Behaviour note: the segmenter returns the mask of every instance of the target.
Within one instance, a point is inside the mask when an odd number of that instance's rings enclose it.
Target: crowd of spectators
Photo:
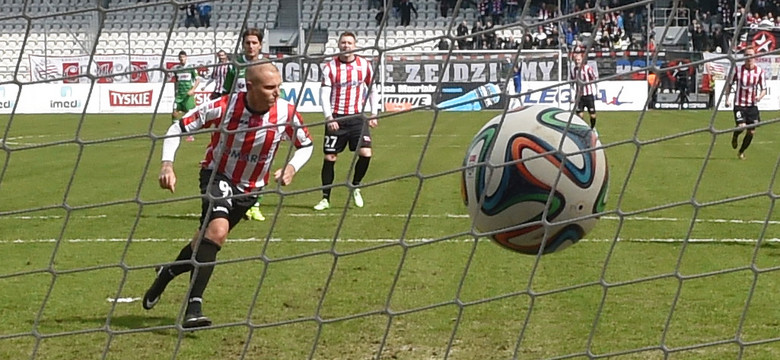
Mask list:
[[[592,48],[599,51],[654,50],[657,45],[655,41],[655,16],[671,17],[673,26],[688,27],[689,49],[698,52],[710,51],[723,53],[730,48],[731,30],[745,16],[744,28],[757,27],[780,27],[780,0],[754,0],[750,9],[745,9],[744,0],[738,0],[736,10],[734,0],[719,0],[715,1],[693,0],[682,0],[675,14],[644,6],[622,8],[633,0],[575,0],[569,1],[537,0],[475,0],[461,2],[462,6],[473,8],[478,18],[471,24],[465,22],[459,25],[456,32],[457,36],[467,36],[471,34],[481,33],[450,44],[456,49],[545,49],[562,47],[569,49],[590,39]],[[493,31],[494,27],[516,22],[527,2],[530,1],[528,16],[544,24],[525,32],[521,38],[515,39],[510,31],[501,30]],[[447,17],[454,13],[455,0],[437,0],[441,17]],[[574,13],[580,14],[559,22],[549,20]]]
[[[185,16],[185,27],[211,27],[210,19],[211,17],[212,6],[207,2],[196,3],[191,3],[180,6],[180,10],[184,10]]]

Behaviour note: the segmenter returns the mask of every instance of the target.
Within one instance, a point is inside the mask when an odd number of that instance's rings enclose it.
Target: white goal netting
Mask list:
[[[0,0],[0,315],[0,359],[541,359],[780,359],[777,306],[780,173],[780,95],[780,56],[775,47],[780,31],[774,2],[614,1],[413,0],[183,1],[161,0]],[[224,50],[234,59],[242,53],[240,36],[249,27],[263,32],[262,57],[278,66],[283,78],[282,97],[297,104],[315,142],[315,155],[287,188],[271,184],[262,191],[265,221],[244,221],[229,234],[204,297],[204,310],[214,325],[194,330],[181,327],[189,284],[186,275],[173,281],[154,310],[145,311],[138,302],[154,278],[153,268],[170,263],[198,228],[200,208],[197,173],[209,133],[196,134],[194,142],[182,142],[175,165],[180,184],[172,195],[157,184],[162,139],[170,123],[174,89],[169,77],[182,49],[202,80],[195,96],[199,104],[210,96],[217,51]],[[573,52],[582,52],[597,72],[598,132],[609,162],[610,199],[595,229],[576,245],[558,254],[524,256],[497,246],[473,228],[459,191],[463,157],[473,135],[487,121],[518,105],[549,105],[571,111],[577,98],[568,75]],[[351,199],[355,154],[343,152],[337,165],[330,210],[317,212],[311,208],[320,199],[323,122],[319,99],[320,65],[338,53],[337,38],[344,31],[354,32],[359,53],[373,61],[382,108],[378,127],[372,130],[375,152],[361,190],[367,205],[357,209]],[[768,94],[759,104],[762,121],[749,127],[756,135],[741,161],[731,143],[735,117],[722,88],[742,60],[742,48],[757,47],[756,63],[765,71]],[[275,169],[291,156],[287,146],[278,154]]]

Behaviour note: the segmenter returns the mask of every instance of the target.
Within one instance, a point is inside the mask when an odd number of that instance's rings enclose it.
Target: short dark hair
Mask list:
[[[242,35],[242,42],[245,40],[247,36],[256,36],[261,44],[263,41],[263,32],[257,28],[247,28]]]
[[[339,41],[342,37],[346,36],[349,36],[353,38],[353,39],[357,39],[355,33],[349,31],[345,31],[341,33],[339,37]]]
[[[187,56],[187,55],[186,51],[182,50],[178,53],[178,56],[183,56],[181,55]]]

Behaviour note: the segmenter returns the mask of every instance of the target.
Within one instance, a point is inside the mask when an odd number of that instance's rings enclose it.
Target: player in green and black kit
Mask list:
[[[172,68],[173,74],[173,78],[175,82],[175,94],[174,107],[172,115],[172,120],[178,120],[187,112],[196,106],[194,94],[200,80],[195,69],[191,67],[187,67],[187,53],[181,50],[178,55],[180,63]]]
[[[256,28],[249,28],[242,34],[243,56],[237,57],[235,61],[239,66],[231,66],[223,84],[222,94],[227,94],[235,92],[247,92],[245,74],[247,65],[258,61],[262,58],[260,54],[263,37],[262,31]],[[250,220],[264,221],[265,218],[260,210],[260,202],[262,199],[262,194],[258,199],[255,205],[250,208],[245,215]]]

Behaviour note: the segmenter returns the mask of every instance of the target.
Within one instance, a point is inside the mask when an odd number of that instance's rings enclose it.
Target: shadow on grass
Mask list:
[[[666,156],[665,158],[669,159],[692,160],[702,160],[706,159],[716,161],[728,161],[735,160],[733,161],[739,160],[736,154],[732,157],[731,157],[712,156],[708,158],[705,156]]]
[[[111,331],[134,331],[145,332],[168,336],[178,337],[179,335],[175,317],[167,316],[150,316],[128,315],[119,315],[111,318],[110,327]],[[102,328],[106,323],[106,317],[99,317],[69,317],[44,320],[37,325],[41,333],[55,333],[67,331],[79,331]],[[195,337],[196,329],[185,329],[185,337]]]

